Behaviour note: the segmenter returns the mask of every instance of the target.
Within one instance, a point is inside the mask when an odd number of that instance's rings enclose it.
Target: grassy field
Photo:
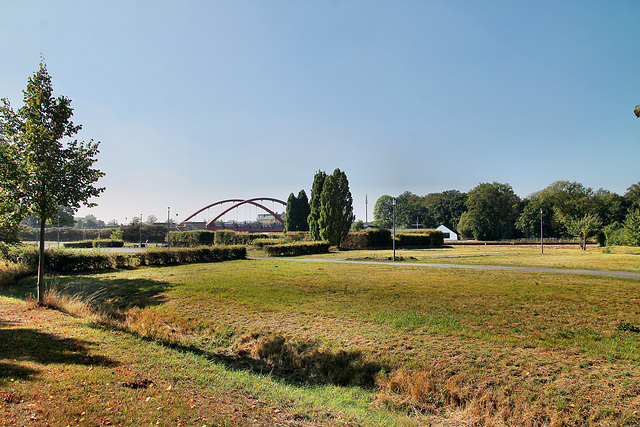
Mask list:
[[[360,425],[364,426],[445,425],[634,425],[640,424],[640,339],[640,280],[538,273],[426,268],[397,264],[379,265],[304,263],[272,259],[131,270],[51,279],[60,294],[74,296],[111,315],[109,326],[99,323],[100,317],[71,317],[49,310],[28,310],[15,316],[27,324],[15,327],[3,312],[0,327],[0,385],[4,393],[0,411],[8,421],[25,414],[58,425],[140,424],[181,425]],[[615,248],[608,254],[599,249],[546,248],[543,261],[538,248],[481,247],[396,252],[412,262],[453,262],[508,265],[534,265],[638,271],[636,250]],[[330,253],[331,258],[384,259],[388,252],[347,252]],[[15,348],[14,340],[29,340],[19,348],[35,350],[47,343],[40,356]],[[145,378],[153,381],[152,387],[136,389],[122,386],[126,382],[140,385]],[[23,283],[3,291],[15,296],[32,285]],[[25,307],[14,300],[2,300],[0,307]],[[54,320],[43,321],[37,317],[53,313]],[[95,409],[87,410],[85,394]]]
[[[446,245],[442,248],[418,249],[412,250],[400,249],[396,251],[396,256],[407,262],[441,263],[454,264],[496,265],[600,270],[640,272],[640,248],[630,247],[616,247],[604,248],[589,244],[587,251],[582,251],[578,245],[559,246],[555,245],[545,245],[543,255],[539,245],[506,245],[502,246],[486,245]],[[307,258],[323,258],[349,260],[386,261],[394,254],[392,250],[378,250],[376,251],[334,251],[327,255],[314,255]],[[255,252],[251,255],[260,256],[260,252]]]

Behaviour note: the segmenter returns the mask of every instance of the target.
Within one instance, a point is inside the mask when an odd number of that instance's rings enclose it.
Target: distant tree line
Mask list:
[[[420,196],[407,191],[395,197],[396,227],[401,228],[433,228],[443,225],[465,237],[484,241],[520,238],[539,238],[542,230],[544,237],[580,237],[584,243],[587,238],[595,236],[602,242],[607,243],[640,245],[640,182],[630,186],[623,196],[604,189],[594,190],[577,182],[558,181],[524,199],[520,199],[509,184],[494,183],[481,183],[467,193],[452,190]],[[374,225],[389,229],[393,224],[393,197],[383,194],[374,205]]]

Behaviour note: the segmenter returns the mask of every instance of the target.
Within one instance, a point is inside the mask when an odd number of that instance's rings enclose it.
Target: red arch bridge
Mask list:
[[[277,203],[283,206],[283,213],[288,203],[278,199],[266,197],[259,197],[250,199],[229,199],[216,202],[204,207],[192,214],[179,224],[184,225],[189,224],[189,221],[204,211],[214,207],[228,203],[232,203],[232,205],[224,210],[212,219],[205,223],[204,228],[211,230],[229,229],[236,231],[259,232],[282,232],[284,229],[284,221],[281,215],[264,205],[264,201]],[[242,223],[238,222],[230,223],[224,223],[220,221],[223,216],[233,210],[244,205],[253,205],[265,211],[273,217],[263,221],[250,222],[246,221]]]

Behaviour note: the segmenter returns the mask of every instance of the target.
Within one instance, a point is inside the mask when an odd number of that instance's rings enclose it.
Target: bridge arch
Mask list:
[[[273,215],[276,220],[282,224],[284,224],[284,220],[280,216],[280,215],[258,202],[267,201],[278,203],[286,207],[287,203],[279,199],[267,197],[256,197],[258,198],[246,199],[228,199],[216,202],[206,206],[200,209],[181,222],[182,225],[187,222],[202,212],[210,208],[227,203],[234,203],[232,206],[226,209],[211,220],[206,223],[206,228],[211,229],[215,227],[215,221],[219,220],[223,216],[230,211],[246,204],[250,204],[260,208]]]

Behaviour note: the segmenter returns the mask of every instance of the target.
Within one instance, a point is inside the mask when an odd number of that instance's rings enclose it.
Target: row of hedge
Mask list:
[[[63,243],[63,247],[68,249],[87,248],[96,248],[119,247],[123,247],[125,243],[121,240],[105,239],[98,239],[94,240],[87,240],[75,242],[71,242]]]
[[[45,240],[50,241],[74,242],[84,240],[108,239],[114,231],[122,231],[122,239],[126,242],[139,242],[164,243],[166,242],[167,226],[158,224],[149,225],[143,224],[141,228],[139,224],[133,225],[123,225],[119,227],[96,229],[85,229],[69,227],[47,227],[45,230]],[[31,228],[26,227],[21,234],[22,241],[38,241],[40,232],[39,229]]]
[[[264,249],[268,256],[299,256],[304,255],[328,253],[330,246],[328,242],[296,242],[290,243],[264,246]]]
[[[391,231],[387,229],[374,229],[358,232],[350,232],[343,243],[343,247],[349,249],[388,248],[392,246],[393,238]],[[397,247],[439,247],[443,245],[444,241],[444,236],[442,232],[437,230],[421,230],[419,231],[405,231],[397,233],[395,237]]]
[[[219,230],[215,231],[205,230],[172,232],[170,236],[171,245],[181,247],[205,245],[250,245],[255,240],[265,238],[267,234],[259,233],[239,233],[232,230]]]
[[[113,269],[134,268],[140,266],[154,266],[226,261],[246,258],[246,246],[207,246],[203,247],[167,249],[155,249],[144,252],[128,254],[116,254],[93,251],[81,252],[56,249],[45,250],[45,268],[48,274],[64,274],[99,271]],[[28,266],[35,274],[37,270],[38,258],[38,249],[33,246],[10,247],[2,257],[11,262]]]

